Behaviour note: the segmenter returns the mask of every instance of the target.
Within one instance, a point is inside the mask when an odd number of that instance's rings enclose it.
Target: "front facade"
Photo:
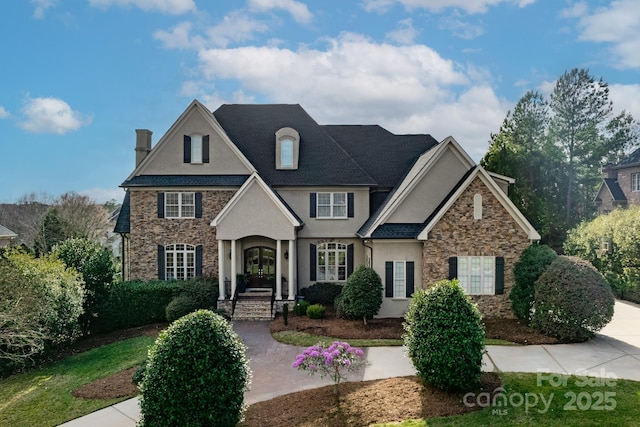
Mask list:
[[[474,162],[451,136],[439,143],[428,135],[395,135],[378,126],[329,126],[317,124],[299,105],[224,105],[212,113],[195,100],[153,148],[150,131],[137,130],[135,169],[122,185],[128,191],[115,230],[123,236],[123,270],[125,279],[185,279],[197,276],[219,277],[219,303],[228,304],[243,288],[272,290],[276,302],[292,301],[301,289],[318,282],[344,283],[358,265],[374,267],[382,279],[385,287],[380,317],[403,316],[413,292],[441,279],[457,277],[487,316],[512,316],[507,296],[513,284],[513,266],[522,251],[539,235],[505,195],[511,179],[488,173]]]
[[[615,164],[609,164],[602,168],[603,180],[594,199],[598,207],[598,215],[606,214],[617,208],[624,208],[628,206],[640,206],[640,149],[637,149],[626,158]]]

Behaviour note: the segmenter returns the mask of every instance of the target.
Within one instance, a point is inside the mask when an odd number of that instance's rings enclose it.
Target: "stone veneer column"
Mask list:
[[[288,273],[288,300],[295,300],[294,289],[294,280],[295,282],[294,273],[294,267],[296,263],[295,240],[289,240],[289,246],[288,250],[289,254]]]
[[[281,262],[282,256],[282,241],[278,238],[276,245],[276,300],[282,300],[282,260]]]
[[[219,295],[219,300],[223,300],[226,298],[225,291],[225,280],[224,257],[224,240],[218,240],[218,263]]]

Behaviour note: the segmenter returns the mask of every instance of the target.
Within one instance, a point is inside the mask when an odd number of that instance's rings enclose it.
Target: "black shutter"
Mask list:
[[[457,257],[450,257],[449,260],[449,280],[455,279],[458,277],[457,264]]]
[[[160,218],[164,218],[164,193],[161,192],[157,194],[157,217]]]
[[[210,161],[209,137],[209,136],[210,135],[204,135],[202,141],[202,145],[203,143],[202,149],[203,159],[203,163],[209,163]]]
[[[504,292],[504,257],[495,257],[495,295],[502,295]]]
[[[203,250],[203,245],[198,245],[196,246],[195,259],[195,275],[196,277],[200,277],[202,276],[202,272]]]
[[[351,193],[347,193],[347,215],[350,219],[354,217],[354,193],[350,192]]]
[[[187,135],[184,135],[183,154],[184,159],[183,160],[184,163],[191,163],[191,137]]]
[[[353,273],[354,269],[354,245],[350,243],[347,247],[346,261],[347,265],[347,277],[351,275]]]
[[[310,218],[315,218],[316,216],[316,193],[310,193]]]
[[[386,262],[385,263],[385,297],[389,298],[393,297],[393,262],[389,261],[388,261]]]
[[[158,270],[158,279],[161,280],[165,280],[165,250],[164,246],[158,244],[157,249],[157,254],[158,260],[157,258]]]
[[[406,263],[406,297],[411,297],[414,292],[414,262],[410,261],[409,261],[407,262]]]
[[[201,218],[202,216],[202,193],[200,192],[196,192],[195,195],[195,217],[197,218]]]
[[[317,250],[316,245],[312,244],[310,244],[310,281],[316,281],[317,279]]]

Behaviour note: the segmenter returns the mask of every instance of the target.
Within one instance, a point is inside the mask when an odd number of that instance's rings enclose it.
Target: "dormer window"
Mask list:
[[[193,135],[184,135],[183,160],[184,163],[197,164],[209,163],[209,135],[191,134]]]
[[[298,169],[298,163],[300,144],[300,137],[298,132],[294,129],[286,127],[277,131],[275,135],[276,151],[276,169],[283,170],[294,170]]]

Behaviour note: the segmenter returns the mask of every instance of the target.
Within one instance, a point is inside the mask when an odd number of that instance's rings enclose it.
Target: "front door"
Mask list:
[[[248,287],[259,288],[273,288],[275,285],[275,261],[276,251],[272,248],[261,246],[257,246],[244,250],[245,274],[247,279]]]

